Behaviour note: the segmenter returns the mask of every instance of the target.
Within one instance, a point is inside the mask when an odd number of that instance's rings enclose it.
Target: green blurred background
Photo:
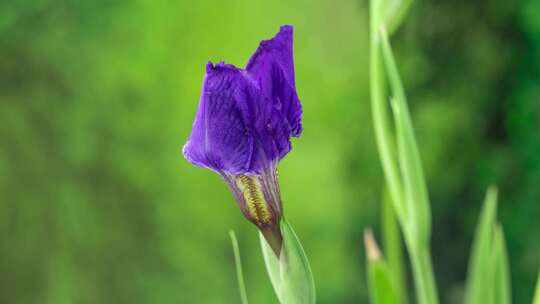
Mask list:
[[[374,227],[378,235],[382,174],[374,142],[368,91],[368,4],[366,0],[274,1],[151,1],[3,0],[0,9],[0,303],[239,303],[232,251],[227,231],[232,228],[238,233],[249,297],[252,303],[276,303],[261,257],[256,229],[242,217],[227,187],[215,173],[190,166],[179,153],[191,129],[206,62],[224,60],[242,67],[261,40],[272,37],[282,23],[295,25],[295,59],[298,91],[304,106],[304,132],[280,166],[282,194],[287,216],[300,237],[310,259],[317,286],[319,303],[367,303],[362,232],[368,226]],[[393,42],[407,90],[433,205],[433,257],[442,300],[446,303],[460,303],[473,230],[486,187],[493,182],[500,187],[500,218],[505,228],[511,262],[515,303],[529,302],[540,260],[540,0],[509,1],[417,0]]]

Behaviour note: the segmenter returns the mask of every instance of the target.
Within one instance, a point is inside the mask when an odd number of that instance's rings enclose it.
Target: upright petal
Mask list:
[[[286,118],[291,130],[291,135],[296,137],[300,136],[302,129],[301,123],[302,109],[296,90],[295,83],[293,56],[293,30],[292,26],[282,26],[274,38],[262,41],[259,47],[247,64],[246,69],[249,77],[256,81],[263,93]]]

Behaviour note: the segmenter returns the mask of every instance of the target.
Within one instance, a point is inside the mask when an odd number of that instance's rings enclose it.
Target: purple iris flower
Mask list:
[[[293,26],[282,26],[274,38],[262,41],[244,69],[222,62],[215,64],[208,62],[206,69],[202,91],[191,134],[183,149],[184,157],[194,165],[210,169],[218,173],[226,180],[236,199],[244,215],[259,228],[278,256],[282,241],[279,225],[282,214],[282,209],[276,170],[278,162],[291,150],[290,136],[299,137],[302,131],[301,121],[302,109],[296,90],[295,83],[293,57]]]

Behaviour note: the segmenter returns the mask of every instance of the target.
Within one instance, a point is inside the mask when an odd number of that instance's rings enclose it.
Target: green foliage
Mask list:
[[[506,244],[503,231],[502,226],[498,225],[495,229],[494,234],[494,246],[492,255],[495,260],[495,272],[494,276],[495,280],[494,287],[494,303],[501,304],[511,304],[511,295],[510,272],[508,261],[507,251]]]
[[[437,291],[431,263],[429,241],[431,230],[430,210],[424,176],[410,116],[406,102],[405,95],[383,23],[380,0],[372,0],[371,5],[372,22],[371,27],[371,96],[374,124],[379,150],[388,188],[403,232],[411,260],[418,302],[423,304],[438,303]],[[392,140],[392,131],[390,131],[386,111],[388,106],[385,97],[385,73],[390,83],[393,115],[397,142],[397,150]],[[399,174],[395,163],[399,164]],[[386,69],[381,68],[383,63]]]
[[[506,247],[502,227],[496,224],[497,194],[496,188],[490,187],[487,192],[483,209],[478,222],[470,258],[469,269],[465,298],[465,303],[475,304],[478,303],[494,303],[507,304],[511,303],[511,293],[509,267]]]
[[[539,272],[537,280],[536,285],[534,296],[532,304],[540,304],[540,272]]]
[[[384,191],[382,211],[382,218],[381,220],[383,233],[384,251],[385,252],[388,265],[391,271],[393,281],[396,283],[396,290],[401,303],[407,304],[407,286],[406,282],[403,252],[401,234],[393,207],[389,196],[386,191]]]
[[[310,266],[304,251],[297,237],[292,228],[284,217],[281,221],[281,229],[283,237],[283,246],[279,258],[275,254],[262,235],[260,234],[261,247],[269,276],[273,287],[281,304],[314,304],[316,301],[315,287]]]
[[[401,303],[399,300],[398,292],[395,287],[392,280],[392,275],[390,270],[388,266],[382,261],[370,261],[368,264],[368,276],[370,292],[371,303],[376,304],[392,304]]]
[[[397,28],[388,18],[389,2],[382,0],[371,0],[371,59],[370,63],[371,97],[372,112],[379,153],[394,208],[404,234],[411,261],[416,290],[416,295],[420,303],[438,303],[438,299],[430,257],[431,214],[424,174],[403,87],[390,45],[385,26],[390,26],[392,32]],[[487,194],[485,207],[478,226],[470,262],[465,302],[470,304],[483,303],[511,303],[510,278],[507,251],[501,226],[495,227],[496,201],[496,193],[494,189],[490,189]],[[388,81],[391,94],[390,100],[394,121],[395,132],[392,132],[387,112],[386,81]],[[381,53],[386,70],[386,78],[381,61]],[[395,133],[397,145],[392,141]],[[400,17],[396,24],[402,22]],[[390,293],[393,288],[387,287]],[[372,301],[378,300],[372,296]],[[409,7],[405,2],[404,7]]]
[[[233,230],[230,230],[229,233],[231,240],[234,254],[238,286],[239,291],[241,300],[241,304],[248,304],[248,300],[247,295],[244,279],[241,261],[239,248],[237,239],[235,234]]]
[[[497,190],[492,187],[488,189],[484,205],[477,227],[471,253],[469,265],[469,269],[465,299],[465,304],[487,303],[492,303],[494,296],[494,267],[495,265],[493,256],[494,248],[494,231],[496,216]]]
[[[402,199],[402,187],[397,167],[395,145],[394,143],[387,112],[384,70],[381,57],[379,29],[381,25],[381,0],[374,0],[370,2],[370,23],[371,38],[370,49],[370,83],[372,114],[379,155],[385,176],[387,185],[395,211],[399,219],[403,224],[406,220],[407,214],[407,207]]]
[[[423,171],[410,116],[406,101],[405,95],[386,33],[382,27],[381,29],[382,53],[392,93],[391,102],[392,109],[396,130],[398,160],[402,182],[404,186],[401,200],[404,201],[407,219],[405,232],[410,234],[410,239],[416,247],[425,247],[429,242],[431,227],[431,222],[428,197]]]
[[[389,267],[382,257],[375,240],[371,232],[368,231],[364,233],[364,240],[367,257],[367,274],[370,293],[370,299],[372,304],[396,304],[403,303],[402,298],[402,293],[398,289],[397,283],[395,279],[392,268]]]

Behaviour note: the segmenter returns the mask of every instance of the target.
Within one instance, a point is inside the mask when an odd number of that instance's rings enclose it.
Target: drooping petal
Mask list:
[[[208,168],[218,172],[225,170],[235,173],[245,172],[249,166],[253,152],[254,138],[249,129],[249,121],[250,117],[245,94],[246,81],[239,70],[232,66],[223,64],[215,65],[208,63],[200,100],[191,135],[183,150],[184,156],[195,165]]]
[[[263,93],[267,96],[277,109],[281,111],[286,118],[290,126],[291,131],[291,135],[296,137],[300,136],[302,129],[301,123],[302,109],[296,90],[295,81],[293,55],[293,30],[292,26],[282,26],[274,38],[262,41],[257,50],[246,65],[246,70],[249,76],[257,82]]]

